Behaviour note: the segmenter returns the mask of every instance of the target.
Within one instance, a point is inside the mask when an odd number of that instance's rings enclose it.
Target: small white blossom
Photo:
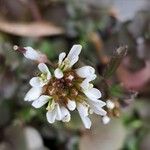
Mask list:
[[[110,122],[110,118],[106,115],[107,116],[102,117],[102,120],[103,124],[108,124]]]
[[[115,107],[115,103],[111,100],[107,100],[106,103],[106,108],[111,111],[113,111],[113,110]],[[106,115],[103,117],[102,116],[102,120],[103,124],[108,124],[110,122],[111,118]]]
[[[112,109],[114,109],[115,105],[114,102],[110,101],[112,100],[107,100],[106,103],[107,108]]]
[[[31,47],[27,46],[29,47],[25,47],[21,48],[23,47],[19,47],[16,45],[12,48],[15,48],[13,49],[20,52],[28,59],[33,60],[39,62],[40,63],[44,62],[43,63],[47,62],[47,58],[46,55],[45,55],[39,51],[35,50]]]
[[[35,50],[31,47],[24,47],[25,51],[26,50],[23,54],[27,59],[36,60],[38,60],[41,54],[41,53]]]
[[[106,117],[106,111],[102,107],[107,104],[101,100],[101,93],[98,89],[94,88],[94,86],[91,82],[96,78],[95,69],[90,66],[86,66],[76,69],[72,69],[72,66],[78,61],[82,46],[80,45],[74,45],[67,56],[64,52],[59,55],[58,67],[54,71],[52,76],[48,68],[44,63],[39,63],[38,67],[41,73],[38,77],[34,77],[30,80],[30,84],[32,87],[26,95],[25,98],[26,101],[32,101],[32,107],[39,108],[46,104],[48,105],[46,109],[47,111],[46,116],[49,123],[54,123],[56,120],[66,122],[70,121],[71,116],[69,111],[74,111],[76,108],[80,116],[83,123],[86,128],[91,128],[91,121],[89,117],[90,114],[94,113],[103,117],[102,119]]]

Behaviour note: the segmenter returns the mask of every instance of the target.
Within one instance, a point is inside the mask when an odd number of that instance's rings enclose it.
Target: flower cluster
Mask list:
[[[32,78],[29,83],[32,87],[27,93],[24,99],[26,101],[32,101],[32,107],[39,108],[47,104],[46,110],[47,110],[46,116],[49,123],[53,123],[57,120],[65,122],[69,122],[71,118],[70,110],[71,111],[77,110],[86,129],[91,127],[91,121],[89,117],[90,114],[94,113],[98,115],[102,116],[103,120],[105,120],[105,123],[108,122],[107,113],[103,108],[106,104],[104,101],[100,100],[101,96],[101,92],[93,86],[92,81],[96,78],[95,69],[90,66],[84,66],[80,68],[73,69],[73,65],[78,61],[82,46],[80,45],[74,45],[71,49],[67,56],[65,52],[64,52],[59,55],[59,59],[57,67],[54,70],[54,72],[50,72],[48,66],[43,63],[38,63],[38,68],[41,72],[39,76]],[[30,47],[25,47],[23,52],[25,57],[32,60],[40,59],[41,54]]]

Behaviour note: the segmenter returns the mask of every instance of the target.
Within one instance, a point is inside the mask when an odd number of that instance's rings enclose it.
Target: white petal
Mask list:
[[[27,52],[23,53],[26,58],[29,59],[34,60],[38,60],[40,56],[40,53],[32,48],[33,47],[23,47],[27,50],[25,51]]]
[[[56,115],[56,119],[60,121],[61,119],[62,121],[62,117],[61,110],[59,104],[56,104],[56,113],[57,111]]]
[[[95,80],[97,76],[95,75],[97,74],[92,74],[86,78],[90,81],[88,82]]]
[[[80,45],[73,45],[73,46],[70,51],[68,55],[67,56],[68,61],[69,59],[70,67],[71,67],[78,61],[80,52],[81,52],[82,46]]]
[[[77,105],[77,109],[81,118],[83,123],[85,127],[85,128],[89,129],[91,126],[91,121],[88,116],[88,106],[85,104],[78,103]]]
[[[92,111],[97,114],[103,116],[104,116],[108,113],[102,108],[105,104],[105,102],[99,100],[95,101],[92,101],[88,100],[88,102]]]
[[[69,122],[71,118],[70,112],[69,114],[65,116],[62,120],[64,122]]]
[[[110,118],[108,116],[104,116],[103,118],[102,116],[102,120],[103,124],[108,124],[110,122]]]
[[[70,120],[70,113],[65,107],[61,107],[62,121],[65,122],[69,122]]]
[[[99,115],[104,116],[108,113],[103,109],[101,109],[103,108],[99,109]]]
[[[65,59],[66,54],[67,53],[63,52],[59,54],[59,58],[58,65],[60,66],[63,61],[64,57]]]
[[[81,84],[80,85],[83,90],[83,92],[93,88],[93,84],[90,83],[90,81],[95,80],[96,76],[94,73],[93,75],[89,76],[83,80]]]
[[[51,77],[51,74],[47,66],[45,65],[47,64],[42,63],[41,62],[38,66],[39,69],[42,73],[47,75],[47,79],[48,81]]]
[[[101,107],[105,106],[107,104],[105,102],[99,99],[87,99],[87,101],[93,104],[97,105]]]
[[[88,99],[86,100],[91,103],[100,107],[102,107],[106,105],[107,104],[103,101],[98,99],[92,99],[94,100]]]
[[[88,116],[88,105],[79,103],[77,105],[77,109],[82,116]]]
[[[85,78],[87,79],[84,79],[80,85],[83,90],[83,92],[84,92],[92,88],[93,88],[93,84],[89,83],[90,82],[89,79]]]
[[[47,64],[42,63],[41,62],[38,66],[39,69],[42,73],[47,75],[47,76],[48,81],[51,77],[51,74],[47,66],[45,65]]]
[[[74,109],[75,111],[76,106],[76,102],[73,100],[68,100],[67,106],[69,110],[73,111]]]
[[[88,116],[84,116],[86,117],[80,115],[80,116],[85,127],[85,128],[90,129],[91,125],[91,121]]]
[[[46,84],[43,82],[42,83],[42,79],[41,81],[39,77],[34,77],[29,81],[31,82],[29,82],[31,86],[36,87],[42,87]]]
[[[40,108],[41,107],[47,103],[51,97],[46,95],[43,95],[41,96],[36,100],[32,103],[32,106],[36,108]]]
[[[40,88],[34,87],[30,89],[25,96],[24,100],[26,101],[30,101],[38,99],[42,92],[42,88],[38,87]]]
[[[107,100],[106,103],[107,108],[112,109],[116,106],[115,105],[111,100]]]
[[[101,97],[101,93],[98,89],[94,88],[92,88],[84,92],[87,97],[92,100],[99,99]]]
[[[89,76],[93,75],[95,73],[95,69],[93,67],[89,66],[85,66],[77,69],[76,70],[77,75],[81,77],[82,78],[87,78]]]
[[[46,114],[47,119],[49,123],[54,123],[56,118],[57,113],[55,107],[53,110],[49,110]]]
[[[69,60],[73,59],[79,55],[81,51],[82,47],[81,45],[77,44],[75,45],[73,45],[70,51],[67,56],[67,57]]]
[[[63,73],[58,67],[54,72],[54,74],[57,79],[61,79],[63,77]]]
[[[83,90],[87,90],[89,86],[89,81],[86,79],[84,79],[80,85],[81,86]]]
[[[104,109],[100,108],[99,109],[95,109],[95,111],[93,108],[94,113],[96,113],[98,115],[105,116],[107,113]]]
[[[82,121],[86,129],[87,127],[89,129],[91,126],[91,121],[88,116],[88,112],[86,111],[88,111],[86,107],[85,109],[84,107],[85,106],[79,103],[77,106],[77,109],[81,118]]]

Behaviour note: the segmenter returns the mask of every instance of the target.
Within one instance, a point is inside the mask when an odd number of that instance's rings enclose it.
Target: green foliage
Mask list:
[[[55,58],[56,54],[53,44],[49,41],[48,40],[44,40],[40,42],[38,49],[40,50],[47,55],[50,60]]]
[[[30,122],[33,118],[34,117],[37,115],[37,111],[31,107],[24,107],[24,109],[23,107],[17,115],[22,121],[26,123]]]
[[[112,85],[109,87],[110,95],[116,97],[121,97],[123,94],[123,90],[121,86],[119,85]]]

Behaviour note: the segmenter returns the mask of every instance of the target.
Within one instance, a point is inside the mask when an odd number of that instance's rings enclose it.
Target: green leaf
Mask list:
[[[109,89],[111,96],[117,97],[121,97],[123,94],[123,90],[121,86],[119,85],[111,85],[113,86],[109,87]]]
[[[127,144],[128,150],[137,150],[137,141],[136,137],[133,137],[129,139]]]
[[[34,116],[35,117],[37,115],[36,110],[33,110],[35,109],[28,107],[26,107],[22,109],[19,113],[19,117],[21,117],[24,121],[25,122],[30,122]]]
[[[56,53],[54,49],[54,47],[52,43],[46,40],[45,40],[41,42],[38,48],[44,53],[48,56],[49,59],[53,59],[55,57]]]
[[[140,128],[143,124],[141,120],[135,120],[130,123],[130,127],[134,128],[135,129]]]
[[[119,47],[116,51],[116,54],[112,57],[109,63],[104,71],[103,76],[105,78],[110,78],[115,72],[119,66],[124,56],[126,55],[127,51],[127,46],[121,46],[123,47]]]

